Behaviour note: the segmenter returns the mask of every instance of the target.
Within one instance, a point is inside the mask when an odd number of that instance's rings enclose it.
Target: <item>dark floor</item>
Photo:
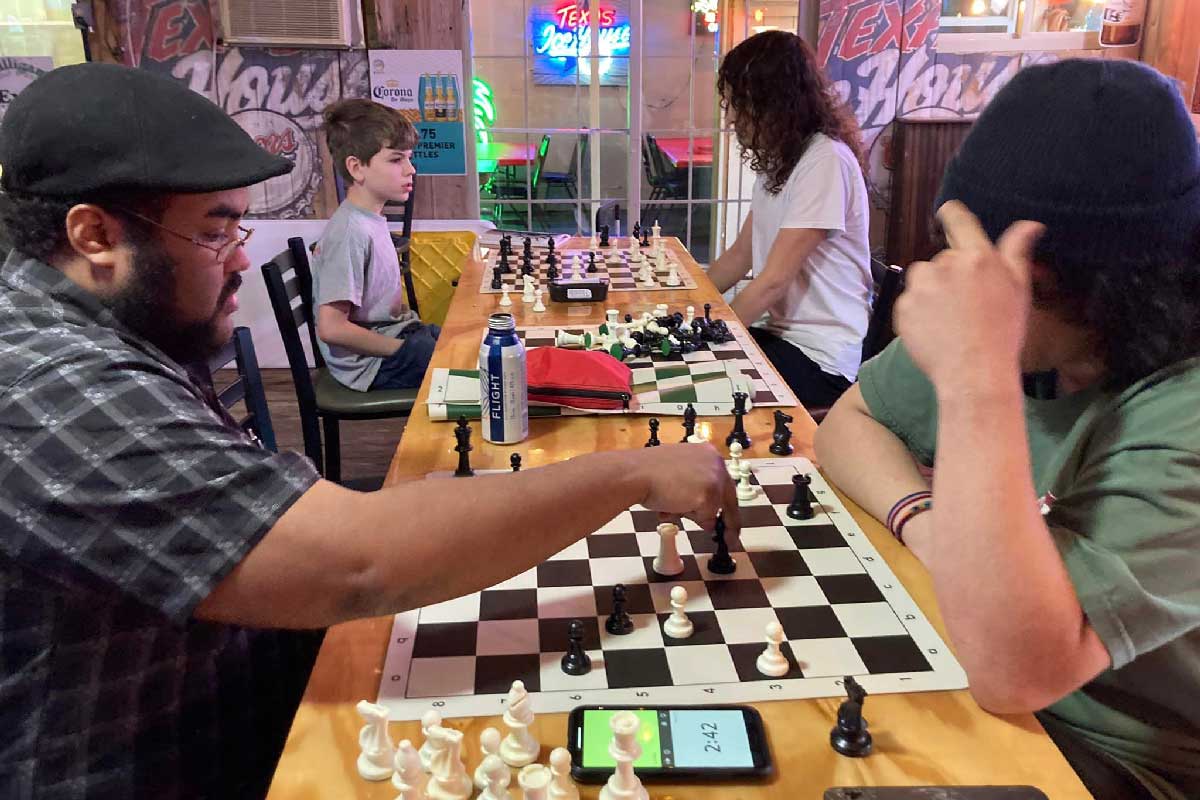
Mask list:
[[[340,426],[341,448],[342,481],[357,489],[377,488],[381,485],[404,428],[405,419],[342,422]],[[267,400],[279,450],[304,452],[297,401],[289,370],[283,369],[263,369],[262,373]],[[218,386],[223,385],[220,371],[214,380]]]

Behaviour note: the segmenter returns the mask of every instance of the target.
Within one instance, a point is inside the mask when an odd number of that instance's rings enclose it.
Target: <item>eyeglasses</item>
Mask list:
[[[126,208],[120,208],[122,212],[143,221],[177,237],[210,251],[214,252],[217,264],[224,264],[232,255],[236,249],[245,245],[252,237],[255,229],[237,226],[241,236],[233,237],[227,234],[205,235],[190,235],[179,232],[141,214]]]

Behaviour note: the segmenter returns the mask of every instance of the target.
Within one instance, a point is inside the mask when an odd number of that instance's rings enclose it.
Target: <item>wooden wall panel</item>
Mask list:
[[[469,50],[469,33],[463,25],[469,10],[468,0],[365,0],[365,17],[368,48],[400,49]],[[476,176],[422,176],[418,174],[415,184],[414,215],[420,219],[456,219],[469,217],[468,194],[479,190]]]
[[[1200,0],[1149,0],[1142,47],[1142,60],[1179,81],[1185,98],[1194,113],[1200,113]]]
[[[895,163],[891,187],[889,222],[887,228],[886,261],[905,267],[914,261],[928,259],[937,252],[931,228],[933,207],[945,167],[961,144],[972,123],[968,120],[902,120],[897,120],[893,145]]]

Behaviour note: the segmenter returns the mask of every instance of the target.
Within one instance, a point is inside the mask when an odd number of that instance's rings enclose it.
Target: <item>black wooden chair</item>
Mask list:
[[[303,240],[299,237],[288,238],[288,248],[261,267],[284,346],[297,396],[305,453],[328,480],[341,482],[339,424],[340,420],[363,420],[407,417],[413,409],[418,389],[360,392],[345,387],[330,374],[318,347],[314,314],[311,271]],[[311,374],[301,340],[300,329],[306,325],[316,368]]]
[[[678,207],[662,206],[661,201],[665,200],[686,199],[687,193],[686,172],[682,173],[668,167],[666,158],[653,135],[644,134],[642,144],[642,157],[643,171],[651,191],[643,208],[644,216],[652,210],[657,211],[665,220],[674,210],[686,211]]]
[[[588,136],[578,136],[572,147],[572,155],[567,171],[563,172],[541,170],[540,175],[540,183],[546,187],[545,195],[548,198],[554,188],[560,188],[566,196],[573,199],[577,197],[578,192],[577,177],[580,173],[581,165],[586,161],[588,152]]]
[[[216,395],[224,408],[232,413],[239,402],[244,404],[245,415],[238,421],[241,428],[268,449],[277,453],[277,444],[266,399],[265,392],[249,327],[239,326],[234,330],[231,338],[218,353],[208,360],[209,380],[219,370],[235,361],[238,378],[222,388]]]
[[[507,180],[493,179],[490,185],[496,201],[493,207],[494,215],[499,217],[495,221],[498,227],[503,227],[503,210],[506,205],[517,211],[517,206],[512,203],[506,203],[505,200],[527,200],[532,201],[537,199],[542,178],[542,173],[550,142],[549,134],[544,134],[540,140],[527,185],[524,178]],[[534,219],[539,225],[546,227],[546,221],[539,205],[534,203],[532,207]]]

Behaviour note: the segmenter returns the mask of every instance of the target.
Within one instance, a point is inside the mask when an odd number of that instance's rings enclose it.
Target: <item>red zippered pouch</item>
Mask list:
[[[632,372],[629,367],[609,354],[601,351],[570,350],[554,347],[537,347],[527,352],[527,376],[529,401],[583,409],[614,410],[628,409],[632,396]]]

